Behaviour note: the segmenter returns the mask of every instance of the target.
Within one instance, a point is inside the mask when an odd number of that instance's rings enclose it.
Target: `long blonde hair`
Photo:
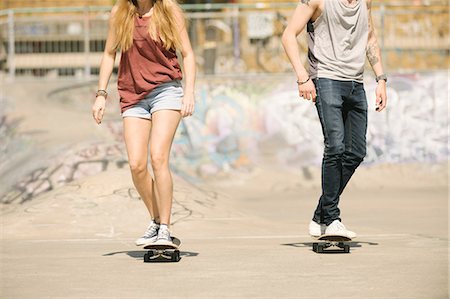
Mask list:
[[[179,16],[183,16],[181,7],[179,5],[176,0],[155,0],[153,3],[153,12],[150,20],[149,29],[149,33],[152,39],[157,41],[159,39],[161,40],[163,45],[166,50],[175,49],[181,49],[182,47],[180,35],[178,29],[178,25],[184,26],[185,21],[183,17],[180,21]],[[114,16],[115,33],[116,39],[115,50],[119,49],[126,52],[132,45],[133,41],[134,19],[137,14],[137,0],[118,0],[118,8]],[[182,24],[178,24],[181,20]]]

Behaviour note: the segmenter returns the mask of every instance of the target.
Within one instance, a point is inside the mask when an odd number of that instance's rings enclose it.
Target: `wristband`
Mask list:
[[[297,81],[297,84],[300,85],[302,85],[306,83],[310,80],[310,76],[308,76],[307,80],[306,80],[302,82],[301,83],[298,79]]]
[[[380,80],[384,80],[387,84],[387,76],[385,74],[381,74],[383,75],[380,75],[376,77],[376,80],[377,84]]]
[[[105,99],[107,98],[108,94],[106,90],[98,90],[95,95],[96,99],[98,96],[102,96],[106,98]]]

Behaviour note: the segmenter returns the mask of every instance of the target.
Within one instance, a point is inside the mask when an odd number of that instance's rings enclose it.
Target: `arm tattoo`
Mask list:
[[[369,61],[369,62],[372,66],[379,62],[378,55],[378,47],[377,43],[373,43],[368,45],[366,54]]]
[[[310,0],[300,0],[300,2],[304,4],[309,6],[309,4]]]
[[[380,53],[378,45],[375,34],[375,29],[373,26],[371,15],[371,0],[367,0],[366,3],[367,3],[368,13],[368,26],[369,38],[369,42],[367,46],[366,55],[368,59],[371,66],[373,66],[379,62],[380,61],[379,57],[379,53]]]

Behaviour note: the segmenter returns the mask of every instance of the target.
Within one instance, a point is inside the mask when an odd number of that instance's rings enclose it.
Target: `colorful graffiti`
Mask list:
[[[174,147],[175,155],[180,165],[196,166],[197,174],[209,175],[262,162],[263,156],[269,154],[277,157],[281,165],[296,168],[320,164],[323,150],[323,138],[315,107],[309,102],[301,100],[291,77],[268,77],[261,76],[254,78],[243,77],[217,82],[217,79],[203,80],[199,83],[195,117],[184,121]],[[379,113],[375,112],[375,82],[367,79],[366,88],[369,106],[368,149],[365,164],[384,163],[404,163],[408,162],[429,163],[444,161],[450,157],[447,145],[448,137],[448,112],[447,85],[448,81],[446,73],[428,73],[430,74],[390,75],[388,91],[389,104],[385,112]]]
[[[217,77],[200,79],[197,85],[197,98],[195,116],[182,120],[172,148],[171,164],[175,172],[191,182],[208,178],[248,171],[256,165],[265,165],[269,160],[271,165],[305,171],[320,164],[323,150],[323,138],[315,107],[311,102],[301,100],[298,96],[295,83],[290,76],[249,76],[236,78],[221,78]],[[375,113],[374,80],[367,80],[366,89],[369,105],[368,147],[364,165],[383,163],[436,163],[449,160],[448,137],[448,83],[447,73],[391,75],[388,86],[388,106],[385,112]],[[108,143],[82,143],[75,149],[64,151],[64,155],[52,158],[48,165],[37,167],[13,186],[12,191],[2,198],[2,203],[23,202],[63,184],[113,168],[124,168],[127,163],[126,153],[122,138],[122,122],[118,117],[104,122],[114,139]],[[11,124],[3,113],[1,117],[0,133],[8,143],[1,144],[2,158],[6,157],[3,147],[12,145],[14,140]]]
[[[215,84],[211,82],[202,82],[198,85],[198,89],[195,116],[183,120],[177,134],[172,151],[176,169],[188,173],[193,177],[197,176],[202,177],[220,172],[246,168],[252,165],[254,150],[257,146],[261,129],[257,127],[260,119],[257,103],[252,94],[246,93],[245,86],[238,86],[234,81],[229,81],[224,84]]]

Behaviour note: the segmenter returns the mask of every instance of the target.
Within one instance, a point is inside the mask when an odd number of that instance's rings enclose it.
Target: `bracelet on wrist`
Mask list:
[[[301,82],[302,81],[297,80],[297,84],[300,85],[302,85],[306,83],[310,80],[310,76],[308,76],[308,77],[305,81]]]
[[[96,98],[100,96],[102,96],[106,99],[108,95],[108,94],[106,90],[101,89],[97,91],[95,95]]]
[[[380,75],[376,77],[376,80],[377,84],[380,80],[384,80],[387,84],[387,78],[386,74],[381,74],[383,75]]]

